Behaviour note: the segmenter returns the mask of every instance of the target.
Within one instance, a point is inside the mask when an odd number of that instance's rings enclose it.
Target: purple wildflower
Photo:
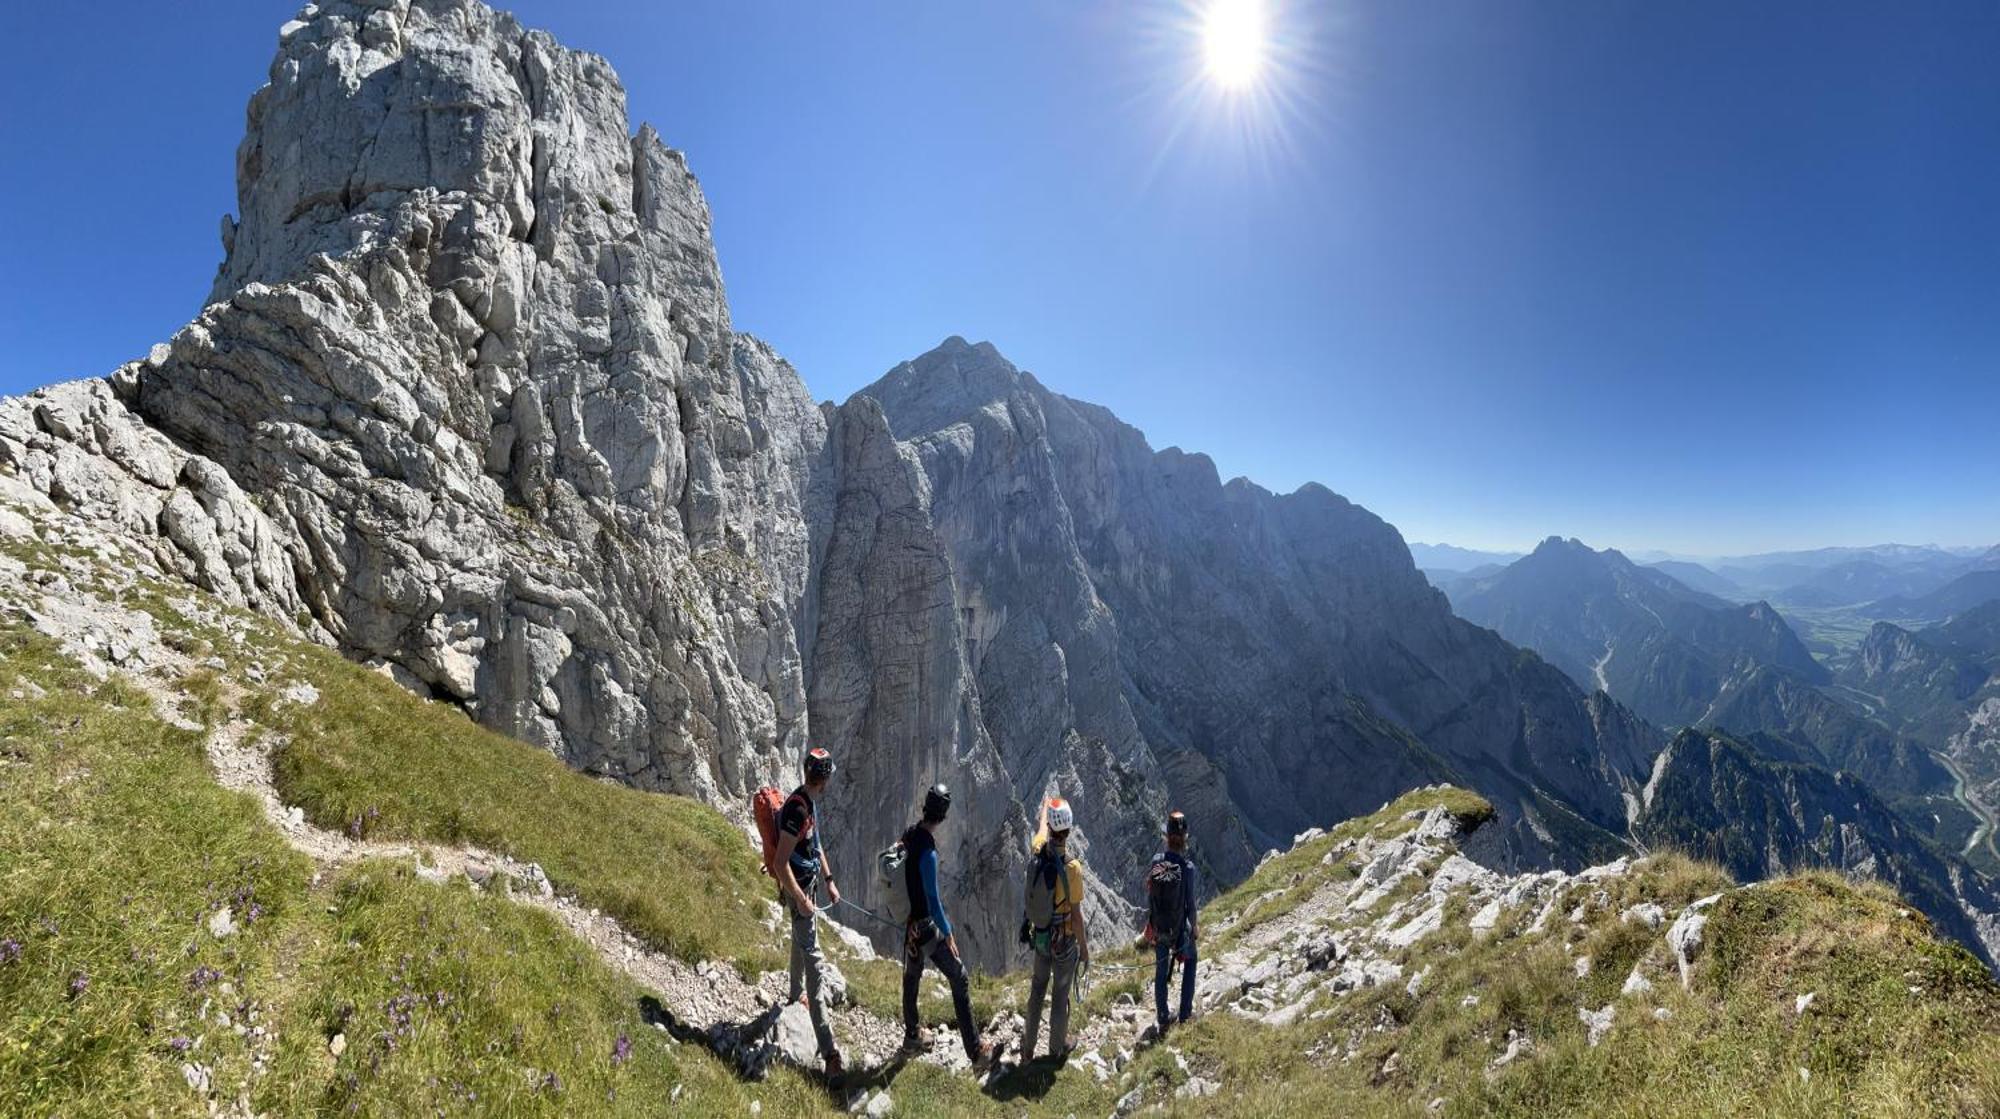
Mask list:
[[[11,938],[0,940],[0,963],[10,963],[18,959],[22,953],[22,948],[19,942]]]
[[[217,969],[205,965],[196,968],[190,975],[188,981],[189,990],[198,990],[221,979],[223,974]]]
[[[621,1033],[615,1042],[612,1055],[612,1061],[614,1065],[621,1065],[630,1058],[631,1044],[628,1036]]]
[[[80,970],[73,974],[69,984],[69,990],[72,998],[79,997],[86,992],[90,984],[90,979],[87,971]]]
[[[185,1053],[191,1048],[192,1042],[187,1038],[183,1036],[174,1036],[168,1043],[171,1049],[176,1053]]]

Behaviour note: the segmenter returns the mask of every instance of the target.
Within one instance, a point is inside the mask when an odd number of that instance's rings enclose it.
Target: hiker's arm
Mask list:
[[[1090,949],[1087,930],[1087,925],[1083,917],[1080,905],[1069,914],[1070,925],[1079,947],[1081,960],[1087,961],[1090,956]]]
[[[925,850],[919,861],[919,870],[928,914],[935,926],[940,937],[948,938],[952,937],[952,930],[939,896],[937,884],[937,869],[938,857],[935,850]]]
[[[790,864],[790,858],[798,842],[798,836],[780,830],[774,860],[777,867],[780,886],[787,896],[793,900],[796,909],[801,913],[809,915],[815,911],[812,902],[800,886]]]
[[[825,852],[822,842],[819,848],[821,875],[826,884],[830,904],[838,905],[840,899],[840,892],[836,884],[829,857]]]

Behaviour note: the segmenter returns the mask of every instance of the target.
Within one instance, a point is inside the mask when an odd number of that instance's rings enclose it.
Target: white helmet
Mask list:
[[[1070,830],[1073,824],[1073,812],[1070,803],[1061,797],[1051,797],[1047,803],[1047,825],[1052,832],[1064,832]]]

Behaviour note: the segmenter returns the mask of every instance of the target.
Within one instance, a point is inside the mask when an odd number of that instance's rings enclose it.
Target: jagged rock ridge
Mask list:
[[[922,467],[929,522],[950,558],[950,591],[985,725],[1024,802],[1052,783],[1085,793],[1083,824],[1097,868],[1131,881],[1152,844],[1162,792],[1192,813],[1204,856],[1226,880],[1245,874],[1255,853],[1319,819],[1359,812],[1414,784],[1452,777],[1494,798],[1507,825],[1487,840],[1489,858],[1538,864],[1616,848],[1625,821],[1621,793],[1636,786],[1659,743],[1651,730],[1610,701],[1587,699],[1550,667],[1455,617],[1417,571],[1400,536],[1377,517],[1316,485],[1277,496],[1240,479],[1224,484],[1207,456],[1153,448],[1107,410],[1054,394],[987,345],[953,338],[865,388],[839,412],[880,413]]]

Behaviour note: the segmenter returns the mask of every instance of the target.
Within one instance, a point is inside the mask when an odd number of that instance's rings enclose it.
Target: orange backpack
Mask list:
[[[778,821],[787,799],[786,794],[774,787],[767,786],[757,790],[752,797],[753,817],[762,842],[762,868],[764,873],[775,878],[775,859],[778,842]]]

